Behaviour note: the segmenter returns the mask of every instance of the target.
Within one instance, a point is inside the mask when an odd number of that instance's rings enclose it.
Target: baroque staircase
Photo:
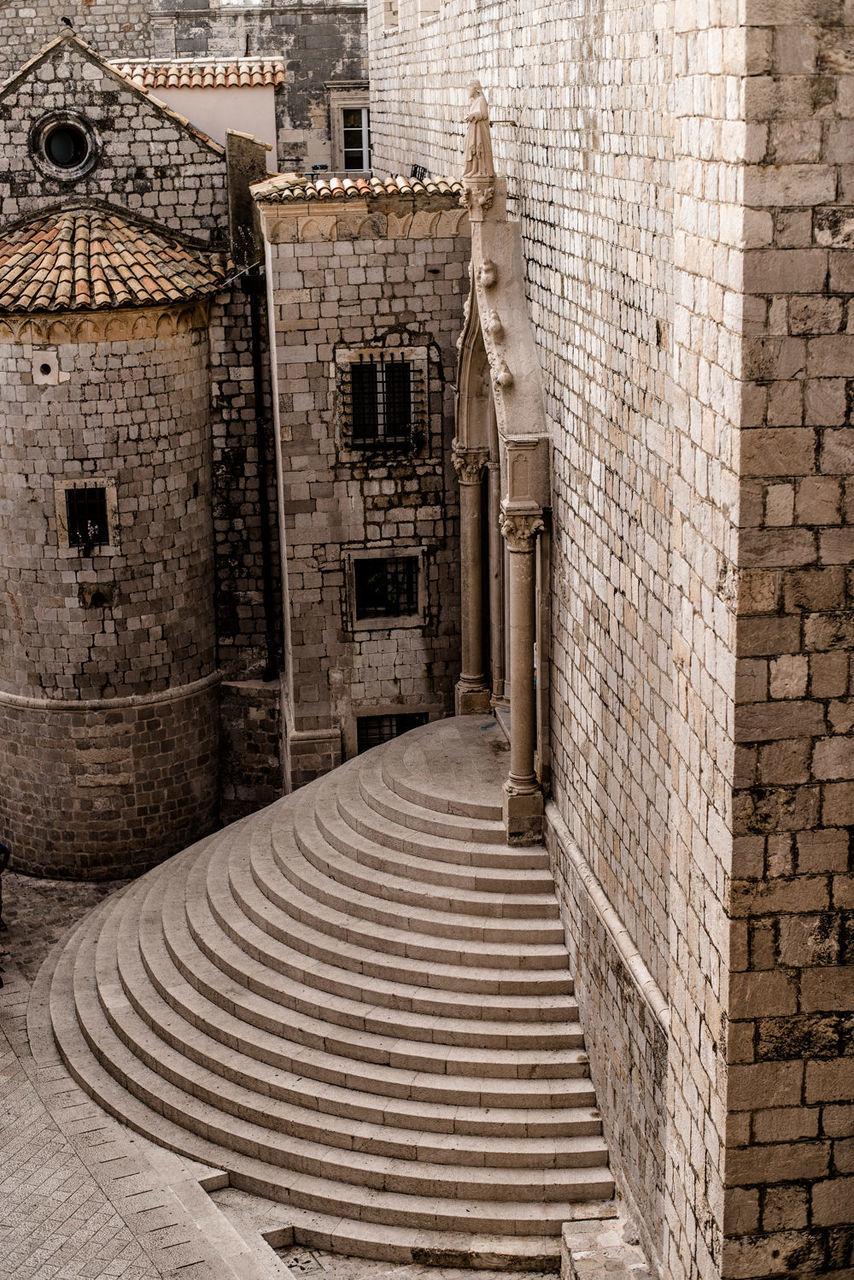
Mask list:
[[[432,723],[376,748],[283,800],[184,851],[106,901],[71,936],[55,963],[49,1006],[55,1035],[68,1069],[102,1106],[157,1143],[229,1172],[232,1185],[286,1203],[299,1242],[364,1256],[523,1269],[556,1267],[563,1221],[610,1215],[613,1190],[546,851],[504,844],[500,799],[506,761],[504,736],[491,718],[469,717]]]

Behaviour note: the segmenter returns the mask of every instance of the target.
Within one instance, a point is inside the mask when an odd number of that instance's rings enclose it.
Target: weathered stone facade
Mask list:
[[[265,172],[245,139],[225,151],[133,87],[69,33],[10,83],[0,99],[0,130],[6,159],[0,192],[16,262],[26,263],[18,241],[31,225],[33,254],[46,254],[29,292],[5,289],[2,323],[3,650],[1,701],[8,731],[2,756],[2,828],[18,867],[54,875],[125,875],[161,859],[217,824],[221,791],[226,816],[271,797],[271,777],[282,778],[279,763],[243,775],[229,756],[228,786],[220,777],[218,682],[225,674],[233,683],[221,711],[227,738],[244,741],[250,756],[255,726],[261,755],[270,750],[259,709],[278,699],[280,655],[276,564],[264,554],[262,526],[275,530],[275,479],[269,426],[263,295],[222,278],[238,271],[253,249],[251,237],[229,237],[229,210],[239,206],[239,188]],[[47,173],[32,133],[40,119],[74,121],[92,138],[93,162],[79,171]],[[86,550],[69,530],[69,491],[88,485],[104,491],[110,537]],[[54,757],[61,734],[67,733],[66,760],[46,777],[43,760]],[[158,275],[151,255],[160,252],[171,265]],[[62,235],[70,236],[67,253],[51,249]],[[267,492],[267,512],[259,500],[259,482]],[[265,476],[258,452],[271,454]],[[195,278],[205,294],[192,301]]]
[[[281,494],[281,542],[286,588],[285,768],[292,786],[300,785],[356,753],[359,717],[419,713],[432,717],[449,714],[459,662],[457,505],[450,456],[453,416],[452,383],[469,248],[457,195],[387,194],[321,203],[316,197],[282,201],[281,178],[256,189],[268,247],[268,289],[274,339],[274,385]],[[345,386],[349,360],[376,355],[412,357],[422,364],[424,413],[419,429],[399,448],[366,450],[352,444]],[[412,617],[386,622],[381,616],[362,622],[355,617],[353,591],[354,560],[402,554],[418,560],[419,600]]]
[[[268,5],[176,5],[173,0],[98,0],[69,0],[60,13],[50,0],[35,0],[31,3],[8,3],[0,12],[0,81],[16,73],[22,62],[60,34],[60,17],[68,17],[82,38],[93,43],[106,58],[232,58],[246,55],[283,57],[288,62],[287,82],[276,90],[277,151],[281,168],[332,167],[329,82],[363,80],[366,74],[365,0],[304,0],[297,6],[289,0],[274,0]]]
[[[617,1170],[650,1252],[667,1278],[848,1274],[851,1258],[851,1098],[849,897],[851,865],[850,538],[847,376],[850,372],[847,18],[841,8],[750,4],[745,13],[637,5],[592,10],[447,0],[430,14],[375,2],[369,8],[375,169],[452,172],[461,152],[464,85],[479,75],[491,101],[494,148],[523,236],[529,309],[537,337],[554,442],[550,741],[554,787],[549,842],[562,881],[584,1023]]]

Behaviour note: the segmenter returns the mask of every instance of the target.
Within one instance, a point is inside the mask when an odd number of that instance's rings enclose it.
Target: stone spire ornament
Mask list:
[[[465,118],[467,128],[464,153],[463,187],[461,202],[469,211],[470,215],[476,219],[492,206],[495,190],[495,173],[488,105],[480,82],[474,79],[468,86],[469,103]]]

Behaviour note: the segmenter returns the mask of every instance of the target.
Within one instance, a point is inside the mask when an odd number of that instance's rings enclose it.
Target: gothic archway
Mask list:
[[[504,791],[504,814],[509,842],[526,844],[542,838],[542,779],[547,753],[547,726],[537,674],[537,652],[543,653],[542,612],[538,601],[544,594],[543,543],[549,500],[549,449],[538,356],[527,310],[519,228],[506,217],[503,181],[464,180],[472,226],[471,286],[460,344],[454,462],[460,481],[462,588],[462,670],[456,693],[456,714],[473,714],[509,704],[510,772]]]

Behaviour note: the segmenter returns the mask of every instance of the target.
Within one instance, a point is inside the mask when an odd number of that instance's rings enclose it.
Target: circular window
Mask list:
[[[50,161],[60,167],[67,169],[79,167],[87,158],[89,149],[89,141],[83,130],[72,124],[57,124],[46,132],[44,142],[45,154]]]
[[[84,175],[94,164],[97,157],[97,145],[92,129],[79,117],[67,115],[51,115],[37,122],[31,131],[30,142],[31,153],[37,165],[46,175],[68,181]]]

